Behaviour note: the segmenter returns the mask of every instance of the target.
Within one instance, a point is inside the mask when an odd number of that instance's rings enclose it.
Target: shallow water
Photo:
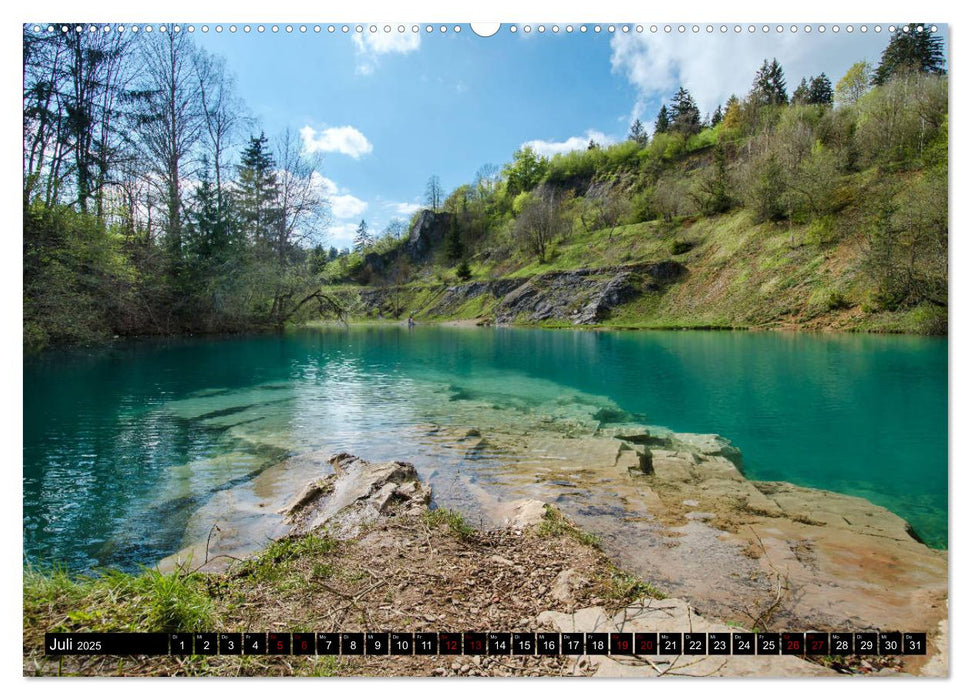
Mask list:
[[[471,511],[476,491],[543,479],[547,491],[556,479],[557,438],[583,436],[612,423],[658,424],[679,432],[721,433],[742,450],[746,474],[754,479],[780,480],[862,496],[907,518],[928,544],[947,546],[947,345],[944,339],[742,332],[606,332],[430,327],[357,327],[300,330],[279,336],[125,342],[103,350],[51,352],[24,362],[24,544],[28,559],[60,561],[75,569],[150,564],[185,545],[190,517],[217,494],[249,485],[256,474],[287,456],[314,450],[349,451],[370,459],[409,459],[431,483],[441,504]],[[561,486],[591,510],[613,507],[608,499],[599,505],[595,479],[581,485],[566,479]],[[502,450],[490,444],[489,433],[503,433]],[[523,436],[521,453],[515,449],[517,431]],[[461,439],[469,429],[483,433]]]

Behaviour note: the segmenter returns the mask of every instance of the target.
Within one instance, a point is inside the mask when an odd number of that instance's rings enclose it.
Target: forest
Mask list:
[[[755,68],[751,89],[702,116],[692,95],[682,86],[662,107],[651,125],[635,119],[625,140],[546,158],[524,145],[505,165],[484,164],[467,183],[446,194],[436,175],[428,179],[424,205],[448,222],[446,234],[430,256],[417,260],[407,249],[409,224],[395,220],[377,237],[362,220],[352,251],[327,247],[328,205],[315,175],[321,165],[305,153],[296,134],[266,135],[244,108],[225,63],[171,27],[154,35],[80,31],[24,32],[24,347],[31,351],[54,345],[95,343],[114,336],[228,332],[277,328],[320,316],[345,318],[353,310],[330,291],[355,286],[412,289],[597,264],[592,252],[684,259],[705,249],[706,237],[723,243],[739,228],[786,241],[785,259],[810,261],[793,272],[827,313],[852,308],[866,314],[920,313],[918,332],[947,332],[948,92],[943,38],[914,23],[892,35],[877,65],[856,62],[837,80],[822,74],[791,79],[772,56]],[[846,258],[838,272],[804,273],[835,250]],[[758,248],[756,268],[776,265]],[[392,316],[399,317],[409,306],[395,302]]]

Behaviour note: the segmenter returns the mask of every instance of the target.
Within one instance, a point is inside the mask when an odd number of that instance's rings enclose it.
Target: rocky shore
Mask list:
[[[516,673],[603,675],[699,675],[756,676],[828,675],[847,670],[939,676],[947,674],[947,555],[918,542],[905,520],[862,499],[775,482],[751,482],[740,472],[741,453],[720,436],[666,433],[622,426],[602,430],[595,444],[614,447],[609,468],[628,508],[625,512],[578,508],[567,500],[562,507],[583,526],[578,530],[552,506],[572,468],[589,469],[596,450],[586,446],[582,465],[563,465],[563,472],[534,492],[539,498],[495,499],[479,494],[492,516],[487,530],[457,527],[460,549],[445,555],[413,528],[427,521],[432,494],[411,465],[403,462],[370,463],[348,454],[307,456],[322,473],[279,509],[275,537],[292,538],[322,533],[353,546],[375,579],[398,566],[414,566],[379,605],[360,601],[357,620],[330,617],[332,601],[304,602],[336,628],[363,624],[362,629],[417,629],[512,629],[578,631],[884,630],[927,631],[928,656],[824,664],[794,657],[623,660],[611,657],[572,658],[524,664]],[[487,657],[455,667],[412,659],[383,661],[377,666],[355,667],[354,673],[445,675],[513,673]],[[207,541],[205,554],[197,545],[163,563],[169,568],[210,558],[202,569],[233,575],[234,559],[219,556],[234,551],[233,527],[225,527]],[[569,536],[551,542],[536,533],[551,530],[551,517]],[[611,598],[607,581],[624,580],[629,595]],[[482,444],[487,438],[468,435],[451,439]],[[603,546],[594,547],[584,532],[596,532]],[[490,447],[497,450],[502,435],[489,435]],[[284,606],[280,620],[300,612]]]

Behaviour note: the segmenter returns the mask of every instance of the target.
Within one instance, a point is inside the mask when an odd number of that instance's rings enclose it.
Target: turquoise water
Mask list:
[[[24,361],[24,544],[28,559],[62,562],[77,570],[109,565],[127,568],[154,562],[179,548],[189,516],[214,493],[246,481],[285,456],[313,449],[346,449],[370,458],[406,458],[433,470],[437,477],[474,466],[472,456],[447,457],[416,437],[422,424],[469,423],[459,408],[465,398],[478,396],[523,414],[554,401],[620,419],[668,427],[679,432],[721,433],[742,450],[746,475],[755,479],[780,480],[862,496],[905,517],[928,544],[947,547],[947,343],[935,338],[728,332],[603,332],[431,327],[357,327],[301,330],[278,336],[127,342],[96,351],[57,351]]]

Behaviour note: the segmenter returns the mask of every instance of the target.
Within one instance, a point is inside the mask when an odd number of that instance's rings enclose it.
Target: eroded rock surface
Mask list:
[[[421,482],[412,464],[400,461],[372,463],[342,452],[329,460],[335,472],[307,484],[295,500],[282,511],[290,528],[289,534],[298,535],[306,534],[326,525],[330,535],[340,538],[351,538],[357,536],[363,528],[383,516],[401,513],[419,513],[424,511],[431,498],[431,490]]]

